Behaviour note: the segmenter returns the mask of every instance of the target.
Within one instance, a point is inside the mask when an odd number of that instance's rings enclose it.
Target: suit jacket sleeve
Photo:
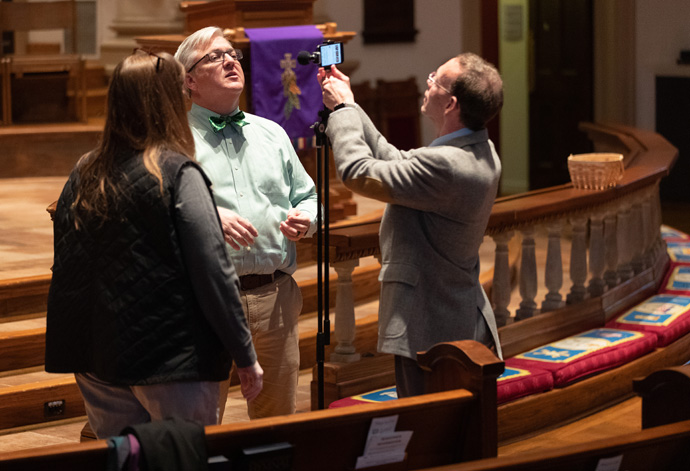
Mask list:
[[[424,147],[408,151],[401,151],[386,141],[360,107],[356,105],[349,105],[331,114],[326,131],[333,147],[336,170],[343,183],[353,191],[368,197],[389,203],[398,204],[423,211],[444,212],[444,206],[458,205],[449,195],[448,188],[464,187],[466,195],[471,196],[473,186],[484,188],[487,182],[477,181],[477,176],[487,172],[475,171],[475,167],[484,164],[476,159],[472,152],[465,152],[454,146]],[[478,190],[484,195],[486,189]]]

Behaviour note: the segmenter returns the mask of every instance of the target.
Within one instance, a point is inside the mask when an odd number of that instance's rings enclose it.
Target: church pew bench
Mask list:
[[[245,449],[284,443],[289,443],[291,468],[297,470],[354,469],[357,458],[362,455],[373,418],[398,416],[396,431],[412,431],[412,436],[406,450],[406,460],[390,469],[418,469],[497,455],[496,408],[496,378],[503,372],[503,362],[484,346],[471,340],[438,345],[421,356],[420,365],[431,370],[430,381],[437,392],[423,396],[402,399],[385,403],[316,411],[239,423],[206,427],[206,441],[208,456],[222,455],[231,460],[237,460]],[[52,446],[0,454],[0,469],[7,471],[55,469],[88,470],[105,469],[108,447],[106,440],[96,440],[91,442]],[[465,389],[446,390],[448,385],[442,376],[463,371]]]
[[[564,471],[586,471],[598,469],[596,465],[620,461],[619,467],[611,466],[601,469],[617,469],[629,471],[673,471],[690,468],[690,420],[655,427],[617,437],[565,447],[506,456],[431,468],[425,471],[549,471],[553,470]]]

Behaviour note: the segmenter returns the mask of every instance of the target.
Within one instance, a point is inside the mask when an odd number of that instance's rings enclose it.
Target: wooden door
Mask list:
[[[530,100],[529,107],[530,141],[529,176],[531,190],[569,182],[567,159],[569,154],[591,152],[592,147],[585,134],[578,130],[579,121],[593,121],[593,27],[592,0],[529,0],[530,42]]]

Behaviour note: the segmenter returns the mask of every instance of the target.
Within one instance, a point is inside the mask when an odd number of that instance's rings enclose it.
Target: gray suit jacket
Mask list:
[[[379,313],[379,351],[415,359],[418,351],[427,350],[438,342],[471,339],[487,343],[493,338],[500,356],[501,352],[493,310],[478,280],[480,270],[478,252],[497,192],[501,168],[500,161],[485,129],[453,140],[446,145],[401,151],[388,143],[358,105],[349,105],[330,114],[326,132],[331,141],[337,173],[347,187],[360,194],[388,203],[381,222],[380,235],[382,266],[379,279],[382,283]]]

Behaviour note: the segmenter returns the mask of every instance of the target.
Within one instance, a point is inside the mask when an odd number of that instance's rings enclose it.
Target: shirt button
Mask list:
[[[244,196],[243,193],[239,193],[241,194],[238,196],[243,197]]]

